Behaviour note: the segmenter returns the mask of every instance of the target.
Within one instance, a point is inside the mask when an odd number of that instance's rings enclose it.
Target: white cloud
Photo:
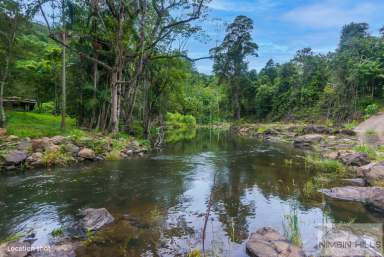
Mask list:
[[[269,9],[270,9],[276,6],[276,0],[275,1],[269,0],[263,0],[243,1],[239,0],[235,1],[227,0],[212,0],[208,5],[211,9],[218,10],[218,11],[235,12],[246,12],[246,13],[259,11],[263,11]]]
[[[282,17],[283,20],[296,23],[300,25],[318,28],[335,28],[351,22],[370,22],[380,17],[380,16],[384,10],[384,6],[382,3],[378,3],[374,1],[360,1],[356,4],[351,1],[339,0],[328,0],[320,3],[299,7],[285,13]]]

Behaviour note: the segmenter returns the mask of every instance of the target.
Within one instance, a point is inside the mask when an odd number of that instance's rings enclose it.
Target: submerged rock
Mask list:
[[[104,226],[114,222],[114,217],[109,213],[107,209],[103,208],[96,209],[90,208],[89,208],[82,211],[81,214],[84,216],[80,223],[81,228],[87,231],[96,231],[103,227]]]
[[[79,157],[89,160],[94,160],[96,156],[94,151],[88,148],[83,148],[79,151],[78,155]]]
[[[293,245],[284,237],[277,231],[269,227],[265,227],[258,230],[254,233],[252,233],[246,244],[246,249],[248,254],[253,257],[300,257],[305,255],[302,249],[298,247]]]
[[[355,166],[359,166],[358,167],[366,165],[370,163],[370,161],[367,154],[363,153],[347,153],[340,155],[339,158],[345,165]]]
[[[355,201],[361,202],[370,206],[379,211],[384,211],[384,188],[380,187],[365,187],[347,186],[345,187],[337,187],[329,189],[324,189],[318,190],[322,193],[326,195],[331,198],[342,200]]]
[[[27,155],[24,151],[14,150],[4,156],[5,161],[7,165],[18,165],[24,161],[27,157]]]

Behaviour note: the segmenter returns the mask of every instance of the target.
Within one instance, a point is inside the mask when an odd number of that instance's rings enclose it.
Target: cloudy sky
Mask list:
[[[270,58],[278,62],[285,62],[292,58],[297,50],[306,47],[311,47],[315,52],[326,53],[333,50],[337,47],[340,31],[343,25],[352,22],[366,22],[370,24],[370,33],[378,34],[378,29],[384,25],[384,0],[213,0],[209,5],[208,17],[202,24],[207,36],[204,40],[190,40],[187,45],[190,56],[195,58],[209,55],[208,51],[223,39],[225,31],[225,23],[229,23],[238,15],[245,15],[253,19],[254,23],[253,39],[259,46],[259,57],[249,59],[249,67],[260,70]],[[197,69],[201,72],[211,73],[212,63],[208,60],[196,62]]]

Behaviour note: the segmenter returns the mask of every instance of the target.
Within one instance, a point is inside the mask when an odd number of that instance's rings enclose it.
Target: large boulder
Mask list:
[[[366,165],[370,163],[370,161],[368,155],[364,153],[344,153],[339,156],[340,161],[346,165],[353,166],[358,166],[358,167]]]
[[[109,213],[107,209],[103,208],[96,209],[92,208],[89,208],[82,211],[81,214],[83,217],[80,223],[81,228],[85,230],[86,231],[96,231],[103,227],[104,226],[114,222],[114,220],[113,216]]]
[[[14,241],[5,243],[0,245],[0,257],[24,257],[29,256],[30,246],[31,248],[31,243],[26,241],[20,241]]]
[[[258,230],[254,233],[252,233],[250,237],[246,243],[246,249],[248,254],[253,257],[300,257],[305,255],[302,249],[298,247],[293,245],[284,237],[280,233],[274,229],[269,227],[265,227]]]
[[[87,148],[83,148],[78,152],[78,156],[82,158],[90,160],[94,160],[96,157],[95,152],[91,149]]]
[[[4,156],[5,162],[8,165],[18,165],[22,163],[27,157],[27,155],[24,151],[14,150]]]
[[[362,166],[365,168],[360,169],[360,171],[365,179],[370,185],[379,186],[384,186],[384,162],[380,162],[380,163],[373,164],[368,166]]]
[[[324,140],[324,137],[322,135],[316,134],[308,134],[310,135],[305,135],[296,137],[294,140],[294,146],[300,148],[307,148],[312,146],[313,144],[318,143],[319,143]]]
[[[324,189],[318,190],[327,196],[331,198],[342,200],[352,201],[356,201],[361,202],[370,206],[379,211],[384,211],[384,188],[380,187],[363,187],[348,186],[344,187],[337,187],[329,189]]]

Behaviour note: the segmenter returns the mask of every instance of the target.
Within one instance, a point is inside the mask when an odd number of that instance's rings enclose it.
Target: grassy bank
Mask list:
[[[61,118],[60,116],[56,116],[49,114],[44,114],[28,112],[7,112],[7,123],[6,127],[9,135],[14,135],[20,137],[24,137],[37,138],[45,136],[50,137],[58,135],[66,135],[75,133],[79,130],[75,128],[75,119],[70,118],[66,118],[66,129],[64,130],[60,129]]]

